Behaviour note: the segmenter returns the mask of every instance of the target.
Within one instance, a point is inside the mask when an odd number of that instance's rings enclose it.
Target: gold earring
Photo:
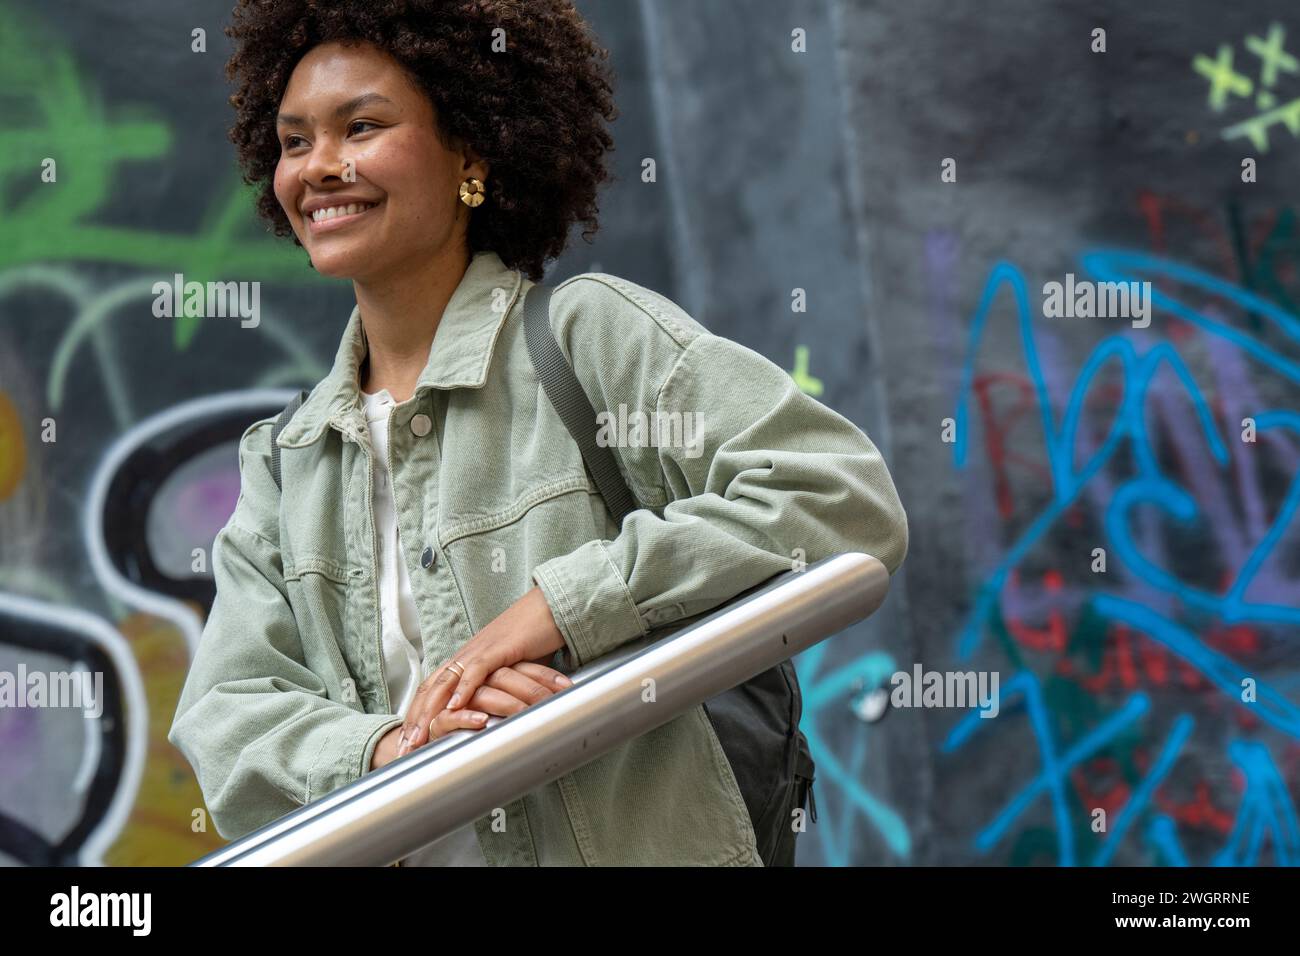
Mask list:
[[[461,201],[471,207],[478,207],[484,200],[485,186],[479,179],[471,177],[466,179],[460,186],[459,193]]]

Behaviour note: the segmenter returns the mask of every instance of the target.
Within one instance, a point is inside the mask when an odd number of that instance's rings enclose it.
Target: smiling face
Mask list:
[[[437,133],[433,104],[396,61],[373,45],[330,42],[313,48],[295,67],[280,104],[277,127],[282,152],[274,176],[275,195],[316,270],[325,275],[368,282],[438,254],[442,250],[464,245],[470,210],[459,198],[460,184],[469,176],[487,182],[488,166],[459,141],[444,146]]]

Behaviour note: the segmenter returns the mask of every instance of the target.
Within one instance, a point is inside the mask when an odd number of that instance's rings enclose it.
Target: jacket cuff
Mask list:
[[[531,576],[542,591],[565,641],[569,657],[574,667],[583,666],[648,631],[625,581],[601,541],[593,539],[568,554],[551,559],[537,566]]]
[[[307,778],[305,800],[310,802],[353,782],[369,771],[374,751],[379,741],[387,731],[403,722],[403,718],[395,715],[354,713],[340,720],[340,726],[322,746],[313,763]]]

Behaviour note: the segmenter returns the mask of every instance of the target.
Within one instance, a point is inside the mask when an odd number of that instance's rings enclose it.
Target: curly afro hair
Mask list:
[[[584,223],[583,238],[588,241],[598,228],[597,187],[611,176],[604,164],[613,141],[603,122],[617,118],[607,51],[599,46],[570,0],[240,0],[226,33],[236,45],[225,71],[237,88],[230,101],[238,116],[230,132],[246,182],[261,188],[256,207],[279,237],[294,234],[274,194],[273,178],[281,150],[274,121],[293,68],[310,49],[326,41],[369,42],[394,57],[433,102],[443,143],[458,136],[491,165],[486,201],[472,211],[468,233],[469,251],[494,250],[508,267],[521,269],[532,281],[542,281],[544,262],[562,254],[572,223]],[[506,53],[492,50],[497,28],[504,30]]]

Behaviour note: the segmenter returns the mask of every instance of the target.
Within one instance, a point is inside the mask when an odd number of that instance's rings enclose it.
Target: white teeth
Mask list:
[[[310,215],[313,222],[319,222],[340,216],[353,215],[373,207],[376,203],[353,203],[345,206],[329,207],[313,211]]]

